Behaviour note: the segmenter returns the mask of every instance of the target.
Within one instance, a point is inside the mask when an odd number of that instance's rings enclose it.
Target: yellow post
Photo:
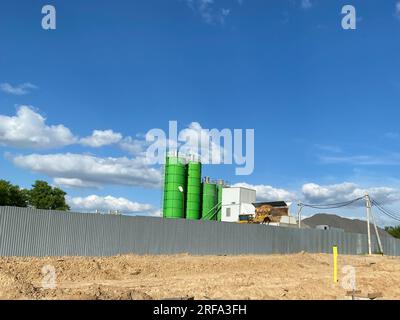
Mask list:
[[[337,264],[338,250],[337,246],[333,246],[333,254],[334,264],[333,269],[334,267],[333,274],[333,279],[334,283],[337,283],[338,281]]]

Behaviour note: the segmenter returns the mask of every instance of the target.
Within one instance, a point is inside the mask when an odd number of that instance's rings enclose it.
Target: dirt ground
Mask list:
[[[344,299],[346,290],[342,286],[342,281],[346,279],[342,269],[346,264],[355,268],[357,288],[365,293],[381,292],[384,299],[400,299],[400,258],[373,256],[339,256],[339,283],[335,284],[332,280],[333,264],[332,255],[299,253],[292,255],[213,256],[192,256],[188,255],[158,256],[144,256],[130,255],[102,258],[67,257],[59,258],[0,258],[0,299],[178,299],[192,298],[197,299]]]

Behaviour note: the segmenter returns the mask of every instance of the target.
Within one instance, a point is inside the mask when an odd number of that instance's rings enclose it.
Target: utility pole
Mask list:
[[[369,255],[372,255],[371,242],[370,225],[370,216],[371,206],[370,199],[368,194],[365,195],[366,205],[367,221],[367,225],[368,243],[368,251]]]
[[[299,230],[301,227],[301,213],[302,207],[300,203],[298,203],[297,208],[298,225]]]
[[[381,253],[383,254],[383,249],[381,241],[378,230],[376,223],[375,218],[371,209],[370,210],[370,211],[372,219],[374,226],[375,231],[378,242],[378,244],[380,252]],[[371,203],[369,195],[368,194],[368,198],[370,206],[371,208]]]

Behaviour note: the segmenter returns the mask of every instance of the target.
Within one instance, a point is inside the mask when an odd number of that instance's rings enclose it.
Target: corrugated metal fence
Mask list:
[[[261,225],[241,225],[233,223],[221,223],[210,221],[169,220],[152,217],[136,217],[73,213],[6,207],[0,207],[0,256],[106,256],[129,253],[144,254],[164,254],[187,253],[202,255],[207,254],[250,254],[295,253],[300,251],[330,253],[333,245],[338,245],[339,253],[346,254],[367,254],[367,235],[322,230],[286,228]],[[400,255],[400,241],[393,238],[386,237],[382,239],[385,255]],[[377,251],[377,245],[374,237],[374,251]]]

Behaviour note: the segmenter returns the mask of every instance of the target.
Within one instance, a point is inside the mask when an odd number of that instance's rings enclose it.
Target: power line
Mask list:
[[[344,207],[352,204],[362,199],[364,199],[364,197],[360,197],[358,198],[344,202],[335,203],[329,204],[309,204],[299,203],[300,206],[304,207],[308,207],[316,209],[332,209]]]
[[[369,254],[371,254],[371,249],[370,226],[370,218],[372,217],[373,222],[377,239],[378,241],[379,249],[383,254],[383,250],[376,223],[373,215],[371,209],[372,205],[376,206],[381,213],[386,215],[397,221],[400,221],[400,217],[393,211],[384,208],[382,204],[377,201],[372,199],[367,193],[366,195],[355,199],[344,202],[329,204],[308,204],[298,203],[298,211],[299,227],[300,229],[301,213],[300,215],[302,207],[308,207],[316,209],[330,209],[339,208],[343,207],[348,206],[362,199],[366,199],[367,218],[368,244]]]
[[[385,208],[383,204],[375,200],[373,200],[373,203],[381,212],[386,214],[390,216],[395,219],[399,219],[400,221],[400,214],[390,209]]]
[[[382,203],[377,201],[378,200],[373,200],[375,204],[383,209],[387,212],[391,214],[400,219],[400,213],[397,212],[391,209],[385,208],[383,204]]]
[[[396,221],[400,222],[400,219],[396,217],[393,216],[385,211],[378,207],[378,210],[385,215]]]
[[[393,211],[387,209],[383,207],[383,205],[378,202],[377,201],[372,199],[372,202],[373,204],[379,211],[387,216],[388,216],[393,219],[400,222],[400,217]]]
[[[393,219],[394,220],[399,221],[400,223],[400,218],[392,214],[386,209],[374,202],[373,203],[381,213]]]

